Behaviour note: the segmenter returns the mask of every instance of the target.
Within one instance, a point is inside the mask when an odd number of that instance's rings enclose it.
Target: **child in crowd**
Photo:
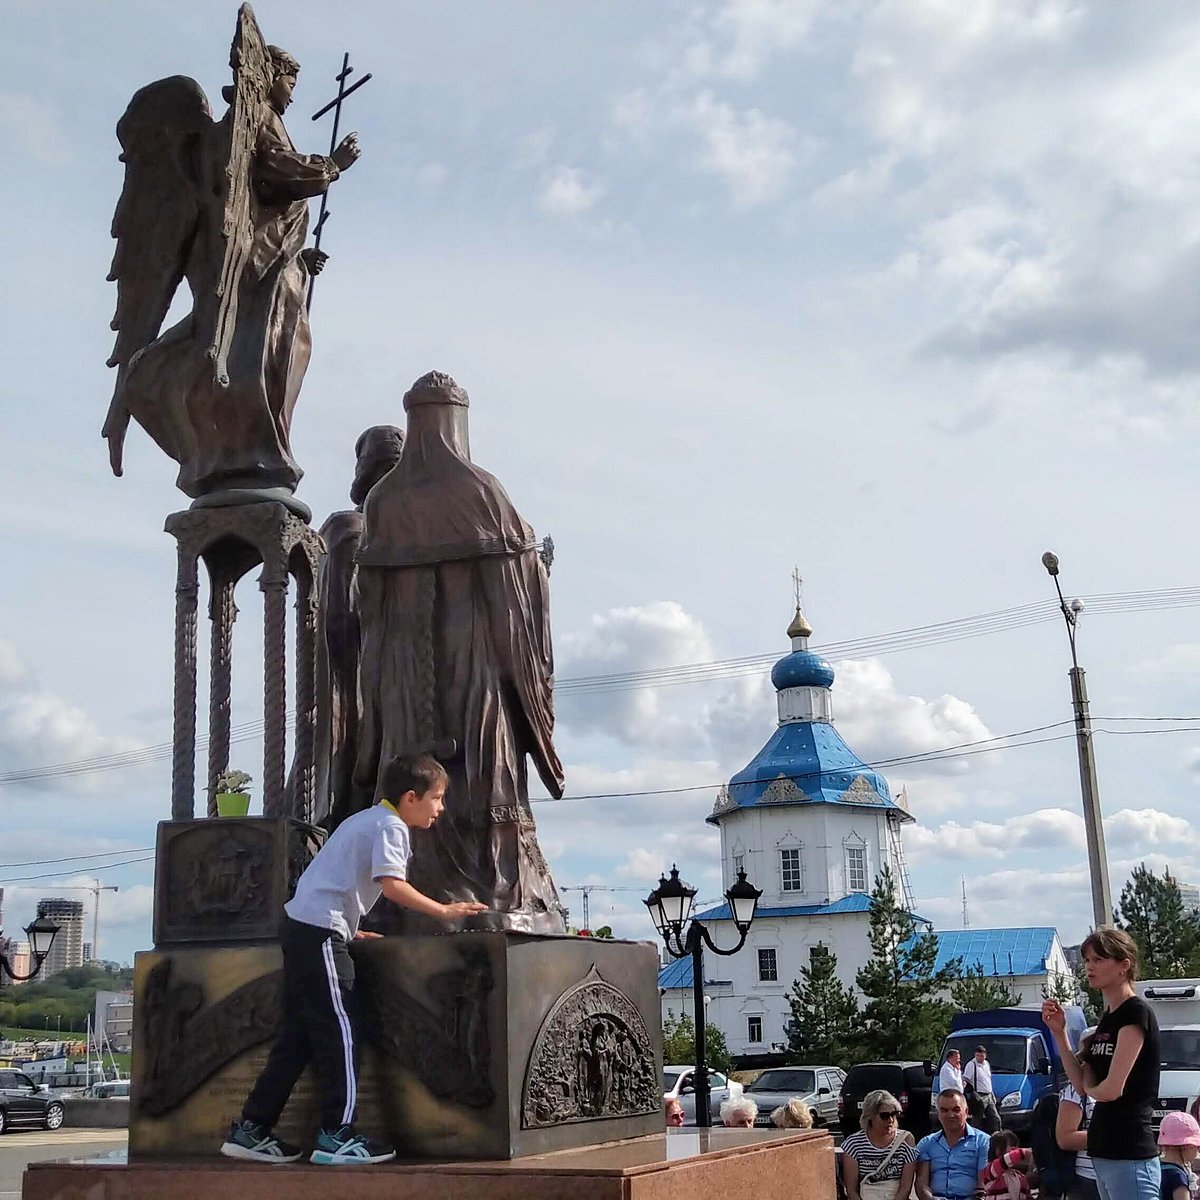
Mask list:
[[[991,1136],[989,1146],[989,1162],[983,1174],[985,1196],[1006,1196],[1011,1200],[1028,1200],[1030,1193],[1028,1173],[1033,1167],[1032,1151],[1020,1146],[1017,1135],[1010,1130],[1001,1130]]]
[[[1190,1200],[1196,1191],[1196,1177],[1190,1168],[1200,1152],[1200,1123],[1188,1113],[1171,1111],[1165,1115],[1160,1126],[1158,1141],[1161,1159],[1161,1173],[1160,1194],[1161,1200]]]
[[[275,1164],[294,1162],[304,1156],[301,1148],[280,1140],[272,1131],[299,1076],[311,1057],[317,1074],[321,1126],[310,1162],[325,1165],[379,1163],[396,1157],[394,1149],[354,1130],[358,1060],[358,1005],[348,941],[372,935],[358,929],[360,921],[382,895],[397,904],[434,917],[454,919],[486,911],[487,905],[475,902],[439,903],[416,890],[406,879],[411,849],[410,828],[431,828],[443,810],[448,777],[442,765],[428,755],[407,755],[394,758],[381,773],[381,801],[341,822],[300,877],[293,897],[286,905],[281,937],[285,982],[285,1027],[221,1151],[226,1156]]]

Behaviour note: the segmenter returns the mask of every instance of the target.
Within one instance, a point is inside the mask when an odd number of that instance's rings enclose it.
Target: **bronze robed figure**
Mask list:
[[[117,246],[109,278],[117,282],[116,344],[108,364],[119,371],[104,430],[114,473],[122,474],[123,443],[131,416],[179,466],[178,487],[201,504],[272,498],[289,502],[302,473],[291,452],[289,425],[312,349],[304,298],[311,271],[319,271],[325,256],[304,248],[308,226],[308,198],[321,195],[360,155],[353,133],[328,156],[298,154],[283,124],[300,65],[286,51],[265,44],[249,4],[242,5],[231,53],[234,84],[223,91],[230,109],[215,123],[203,91],[193,78],[172,75],[137,91],[117,127],[125,170],[124,186],[112,223]],[[159,331],[180,281],[186,279],[192,294],[193,310],[164,334]]]
[[[449,376],[434,372],[419,379],[403,399],[408,421],[403,453],[397,466],[376,483],[366,500],[357,579],[361,650],[362,713],[355,782],[374,793],[380,766],[398,753],[432,749],[450,773],[446,812],[432,829],[413,831],[412,885],[443,901],[480,900],[493,908],[488,918],[470,918],[471,926],[551,933],[564,932],[563,908],[538,844],[528,796],[528,758],[553,798],[563,795],[563,768],[553,744],[553,673],[547,573],[530,526],[516,510],[499,481],[471,461],[467,425],[468,397]],[[405,928],[420,926],[405,912]]]

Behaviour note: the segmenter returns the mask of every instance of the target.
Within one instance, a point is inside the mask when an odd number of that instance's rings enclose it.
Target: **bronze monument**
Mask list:
[[[165,523],[177,543],[172,818],[158,825],[153,950],[136,956],[130,1143],[132,1159],[214,1154],[281,1025],[279,916],[328,827],[376,799],[379,767],[400,751],[432,750],[451,775],[446,816],[414,838],[411,882],[437,900],[482,900],[490,909],[450,936],[427,937],[417,921],[381,927],[406,935],[353,945],[369,1025],[363,1076],[364,1121],[416,1156],[505,1158],[649,1133],[660,1128],[658,956],[651,946],[561,936],[565,913],[539,846],[528,795],[528,760],[554,798],[563,795],[563,770],[553,744],[553,664],[548,606],[549,539],[541,547],[497,480],[470,460],[466,394],[448,375],[426,374],[406,394],[407,431],[377,425],[359,437],[352,511],[333,514],[317,535],[294,491],[302,473],[290,452],[290,421],[311,350],[304,289],[325,256],[305,247],[308,203],[359,157],[353,134],[327,157],[299,155],[282,124],[299,64],[265,43],[248,4],[240,7],[227,114],[215,123],[199,85],[179,75],[140,89],[117,127],[127,174],[114,221],[118,379],[104,430],[116,474],[131,416],[179,466],[178,485],[194,502]],[[236,586],[260,563],[264,610],[263,815],[220,817],[215,782],[229,767]],[[196,812],[199,564],[207,568],[210,648],[206,800]],[[283,1113],[283,1127],[304,1142],[315,1122],[312,1090],[302,1082]],[[293,760],[287,761],[287,598],[295,583]],[[160,335],[174,291],[187,279],[193,311]]]
[[[348,135],[330,156],[300,154],[294,148],[282,121],[300,66],[287,51],[265,44],[249,5],[242,5],[230,59],[235,82],[222,93],[231,105],[222,119],[214,123],[205,93],[193,79],[176,75],[150,84],[136,92],[117,128],[126,178],[111,227],[117,246],[109,278],[117,282],[116,343],[109,364],[119,371],[104,430],[114,474],[121,475],[124,439],[131,415],[179,466],[178,487],[203,504],[278,497],[288,504],[302,473],[290,450],[290,422],[312,349],[304,299],[311,271],[320,271],[325,255],[304,249],[308,226],[308,198],[321,195],[360,156],[355,134]],[[192,293],[193,311],[165,333],[159,332],[179,283],[185,278]]]
[[[362,645],[362,723],[355,780],[372,791],[382,764],[398,753],[432,749],[449,771],[452,803],[433,829],[414,831],[412,885],[440,901],[478,900],[490,905],[488,917],[468,919],[470,927],[544,933],[565,932],[563,908],[538,844],[528,796],[528,757],[553,798],[563,795],[563,769],[553,744],[553,674],[547,574],[531,527],[516,510],[499,481],[471,461],[467,426],[468,396],[448,375],[432,372],[417,380],[403,399],[409,422],[401,462],[372,489],[366,501],[357,575]],[[423,928],[414,914],[404,913],[404,929]]]
[[[332,830],[344,818],[374,802],[374,779],[365,786],[356,786],[353,778],[361,716],[360,695],[361,636],[358,611],[357,558],[363,530],[362,506],[373,486],[397,464],[404,444],[404,433],[393,425],[372,426],[361,434],[355,446],[357,465],[349,495],[356,508],[331,514],[319,530],[326,549],[318,579],[320,626],[317,643],[317,732],[315,798],[312,819]]]

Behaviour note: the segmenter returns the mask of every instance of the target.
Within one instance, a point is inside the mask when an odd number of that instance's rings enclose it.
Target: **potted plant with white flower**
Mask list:
[[[248,814],[250,798],[247,788],[253,779],[248,773],[238,770],[227,770],[219,775],[216,782],[216,801],[218,815],[222,817],[243,817]]]

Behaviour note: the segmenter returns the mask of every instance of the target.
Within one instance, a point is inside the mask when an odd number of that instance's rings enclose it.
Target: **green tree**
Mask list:
[[[1000,978],[986,976],[982,966],[977,963],[965,968],[960,976],[951,986],[951,998],[955,1006],[962,1011],[983,1011],[999,1008],[1014,1007],[1020,1003],[1020,994]]]
[[[1041,992],[1043,999],[1049,999],[1056,1000],[1065,1005],[1073,1005],[1077,1003],[1079,993],[1078,980],[1076,976],[1056,973],[1047,977],[1047,981],[1042,987]]]
[[[695,1025],[692,1017],[669,1011],[663,1023],[664,1049],[664,1062],[670,1064],[687,1065],[695,1062]],[[706,1023],[705,1047],[707,1066],[726,1074],[732,1069],[732,1059],[723,1032],[711,1023]]]
[[[1200,968],[1200,915],[1184,908],[1177,882],[1165,868],[1161,879],[1143,864],[1136,867],[1120,894],[1118,925],[1132,936],[1138,946],[1141,959],[1140,974],[1145,978],[1178,978],[1195,974]]]
[[[949,1027],[954,1006],[936,995],[950,988],[960,974],[961,960],[956,958],[938,970],[938,940],[931,931],[918,932],[914,918],[898,902],[892,870],[886,865],[876,878],[871,897],[869,939],[873,956],[856,975],[857,988],[868,1001],[863,1009],[863,1046],[872,1054],[885,1059],[921,1059],[933,1056]]]
[[[809,966],[801,968],[800,977],[794,981],[788,995],[791,1017],[788,1034],[790,1051],[804,1061],[849,1066],[856,1045],[859,1008],[855,994],[842,984],[836,973],[837,957],[820,942],[812,954]]]
[[[592,936],[599,939],[613,939],[614,935],[611,926],[604,925],[592,931]]]

